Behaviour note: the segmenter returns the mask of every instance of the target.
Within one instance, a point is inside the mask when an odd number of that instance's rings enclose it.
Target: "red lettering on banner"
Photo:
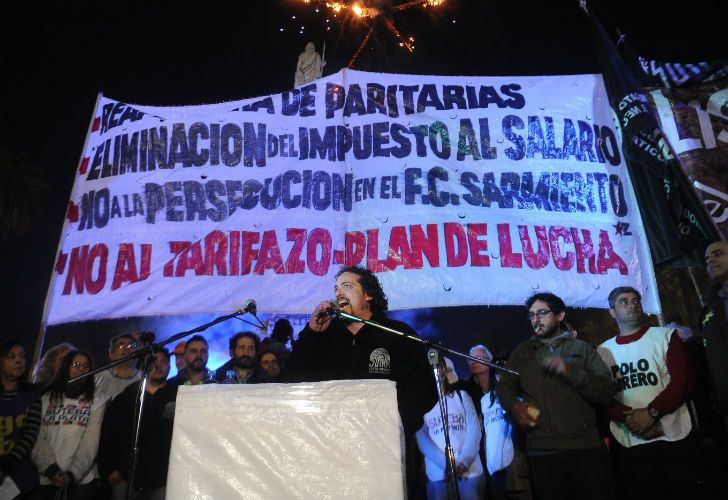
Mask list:
[[[114,275],[111,288],[112,290],[116,290],[125,282],[136,282],[139,278],[137,271],[135,258],[134,247],[132,243],[120,243],[119,247]]]
[[[574,264],[575,256],[574,252],[568,251],[564,256],[561,252],[561,248],[559,243],[559,239],[562,238],[565,243],[573,243],[573,241],[570,230],[568,228],[561,226],[553,226],[549,228],[549,243],[555,267],[560,270],[565,271],[571,269]]]
[[[622,275],[628,274],[628,269],[626,264],[615,252],[607,232],[600,229],[599,240],[598,265],[599,273],[606,274],[609,269],[617,268]]]
[[[81,175],[85,175],[87,171],[90,158],[91,157],[84,157],[79,167],[79,171]]]
[[[141,246],[142,254],[142,258],[140,271],[139,276],[139,280],[146,280],[150,275],[151,269],[152,244],[142,244]]]
[[[307,249],[307,260],[308,266],[311,272],[318,276],[324,275],[328,272],[331,260],[332,243],[332,239],[328,230],[321,228],[314,228],[309,235]],[[317,258],[318,249],[319,245],[321,248],[321,259]]]
[[[218,230],[213,230],[205,236],[204,240],[205,248],[205,275],[211,275],[215,274],[223,276],[227,275],[226,257],[228,252],[228,239],[222,231]],[[214,267],[217,272],[212,272]]]
[[[326,275],[332,265],[358,265],[366,258],[366,266],[374,272],[394,271],[399,267],[406,269],[423,269],[425,256],[431,268],[439,267],[439,228],[437,224],[394,226],[389,231],[386,259],[379,259],[380,228],[346,232],[344,240],[344,250],[334,248],[332,235],[327,228],[314,228],[309,232],[303,228],[286,228],[286,241],[290,243],[287,255],[281,247],[277,230],[232,232],[228,234],[214,229],[198,242],[170,241],[170,251],[175,255],[164,265],[164,277],[185,276],[187,270],[194,270],[195,275],[265,275],[270,269],[277,274],[309,273],[319,276]],[[510,223],[497,224],[501,268],[521,268],[525,265],[534,270],[546,269],[552,259],[555,268],[561,271],[575,271],[579,273],[605,274],[613,268],[625,276],[629,271],[625,262],[616,252],[607,231],[599,230],[598,250],[594,245],[590,230],[563,226],[517,226],[518,237],[513,240]],[[441,224],[447,267],[490,267],[487,223],[470,223],[449,222]],[[64,293],[69,294],[75,283],[77,292],[99,290],[104,277],[93,279],[88,270],[103,258],[101,247],[92,255],[87,245],[72,250]],[[127,282],[139,281],[150,275],[151,245],[142,245],[142,267],[136,265],[133,244],[125,243],[120,245],[112,289],[116,290]]]
[[[448,267],[458,267],[462,266],[467,262],[468,252],[467,241],[465,231],[462,225],[456,222],[444,223],[444,235],[447,263]]]
[[[230,275],[236,276],[240,274],[240,267],[241,263],[240,258],[240,231],[230,231],[229,238],[229,243],[230,253],[229,257],[230,269]]]
[[[169,244],[170,250],[173,254],[173,256],[165,265],[163,269],[163,276],[170,277],[174,275],[174,263],[176,258],[183,252],[187,251],[190,245],[190,241],[170,241]]]
[[[70,294],[74,285],[77,294],[83,294],[85,290],[92,294],[96,294],[102,290],[105,284],[106,276],[106,268],[108,261],[108,247],[102,243],[97,243],[89,251],[89,245],[84,245],[80,247],[76,247],[71,250],[69,268],[62,294],[66,295]],[[94,280],[94,267],[97,267],[97,275]],[[98,266],[95,265],[98,260]]]
[[[291,228],[287,228],[287,241],[293,241],[293,245],[286,260],[285,271],[287,274],[296,273],[304,273],[306,265],[304,261],[300,259],[306,239],[306,229]]]
[[[546,230],[545,226],[535,226],[535,231],[537,239],[538,249],[538,253],[534,253],[527,225],[519,225],[518,229],[524,256],[527,266],[533,269],[540,269],[546,266],[549,262],[550,258]]]
[[[478,239],[479,236],[487,236],[487,224],[483,223],[479,223],[475,224],[467,224],[467,231],[468,243],[471,256],[471,266],[477,267],[482,266],[489,266],[489,255],[480,252],[487,252],[488,248],[488,243],[486,239]]]
[[[73,223],[78,222],[79,218],[79,205],[74,203],[72,200],[68,202],[67,212],[66,216],[69,221]]]
[[[266,269],[270,269],[274,270],[276,274],[281,274],[285,271],[275,230],[268,230],[263,233],[263,238],[260,250],[260,256],[257,261],[253,274],[263,275]]]
[[[367,229],[367,268],[374,272],[382,272],[388,270],[386,259],[382,260],[378,259],[379,251],[378,252],[379,244],[379,229]]]
[[[75,285],[76,293],[81,295],[84,291],[84,286],[86,271],[86,265],[88,257],[89,245],[84,245],[80,247],[74,247],[71,251],[69,263],[69,267],[63,292],[63,296],[70,294],[72,286]]]
[[[179,277],[185,276],[187,270],[193,269],[198,276],[207,274],[205,268],[205,262],[203,256],[201,241],[192,242],[186,241],[169,241],[170,251],[175,255],[165,264],[163,274],[166,277],[174,276]],[[175,259],[178,263],[174,268]]]
[[[55,269],[56,273],[61,274],[62,274],[65,269],[66,263],[68,259],[68,254],[63,252],[64,251],[59,251],[59,254],[56,262]]]
[[[242,238],[243,242],[242,247],[242,274],[245,275],[250,274],[252,265],[252,261],[258,259],[259,253],[258,249],[252,247],[253,245],[259,243],[260,239],[260,233],[256,232],[242,231]]]
[[[108,247],[102,243],[98,243],[91,248],[88,255],[88,259],[86,269],[86,273],[85,282],[86,288],[90,294],[96,294],[102,290],[106,281],[106,271],[108,259]],[[94,263],[98,260],[98,267],[97,278],[93,280]]]
[[[205,274],[205,265],[200,241],[197,241],[190,244],[186,250],[180,253],[177,262],[177,266],[175,270],[175,276],[180,277],[185,275],[187,270],[193,269],[196,275],[200,276]]]
[[[366,239],[364,233],[357,231],[348,231],[345,235],[345,266],[351,266],[359,264],[364,257],[366,249]]]
[[[389,270],[393,270],[402,265],[403,265],[406,270],[411,268],[412,253],[410,247],[405,226],[394,226],[390,234],[389,246],[387,258],[387,266]]]
[[[583,273],[587,272],[583,261],[588,260],[589,268],[589,273],[593,274],[597,274],[596,258],[590,232],[590,231],[582,228],[583,242],[579,236],[579,229],[571,227],[571,232],[576,252],[577,266],[577,273]]]
[[[419,269],[423,267],[423,253],[426,257],[431,267],[439,267],[439,241],[437,228],[437,224],[427,224],[427,236],[425,236],[421,225],[416,225],[410,226],[410,230],[412,242],[412,259],[413,261],[412,268]]]
[[[512,251],[512,244],[509,224],[498,224],[497,228],[501,261],[501,267],[507,267],[522,268],[522,254]]]

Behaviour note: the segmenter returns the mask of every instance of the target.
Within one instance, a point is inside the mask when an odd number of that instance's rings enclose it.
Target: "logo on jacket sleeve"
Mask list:
[[[386,349],[382,348],[378,348],[370,353],[369,368],[369,374],[375,374],[390,375],[391,367],[390,355]]]

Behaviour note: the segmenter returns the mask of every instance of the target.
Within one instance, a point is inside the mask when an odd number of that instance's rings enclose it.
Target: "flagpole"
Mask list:
[[[47,326],[47,322],[53,294],[58,273],[57,269],[59,256],[63,247],[64,237],[69,223],[68,214],[68,203],[64,212],[64,221],[56,252],[54,257],[49,284],[44,304],[42,319],[36,340],[32,361],[33,361],[34,373],[39,362],[43,348]],[[84,143],[76,169],[76,180],[78,179],[78,173],[86,152],[95,119],[98,114],[99,105],[103,96],[103,92],[98,92],[97,97],[89,123]],[[75,180],[68,198],[70,203],[76,184]]]

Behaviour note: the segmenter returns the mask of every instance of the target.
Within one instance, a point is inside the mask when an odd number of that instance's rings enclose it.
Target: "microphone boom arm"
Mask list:
[[[420,343],[428,347],[430,347],[458,356],[465,358],[473,362],[489,366],[498,370],[506,372],[516,376],[520,376],[518,372],[509,368],[457,351],[439,343],[390,328],[373,321],[364,319],[354,315],[345,312],[339,309],[331,309],[331,316],[337,316],[354,321],[363,323],[376,328]]]

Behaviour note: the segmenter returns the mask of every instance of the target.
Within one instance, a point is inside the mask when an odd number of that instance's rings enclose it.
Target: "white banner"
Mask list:
[[[304,312],[332,294],[334,275],[342,265],[359,264],[377,272],[393,308],[487,304],[496,305],[519,304],[534,291],[551,291],[563,297],[568,305],[604,307],[612,287],[629,284],[642,291],[645,310],[655,313],[659,308],[654,276],[641,222],[619,146],[619,141],[600,75],[532,77],[454,77],[380,74],[345,70],[297,89],[261,98],[210,105],[170,107],[132,105],[101,97],[74,186],[47,306],[48,324],[123,316],[229,312],[252,296],[263,311]]]

